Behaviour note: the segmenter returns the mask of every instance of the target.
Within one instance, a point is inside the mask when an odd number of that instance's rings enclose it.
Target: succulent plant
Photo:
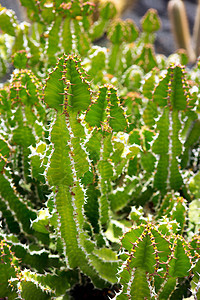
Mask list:
[[[179,48],[185,49],[189,58],[190,63],[195,63],[196,57],[198,57],[200,52],[199,49],[199,31],[200,25],[199,16],[200,4],[199,0],[198,3],[197,7],[194,27],[193,31],[193,35],[191,38],[188,21],[186,9],[183,1],[181,0],[170,0],[168,4],[168,9],[169,17],[171,22],[172,30],[178,49]]]
[[[150,9],[142,19],[142,33],[138,30],[132,21],[113,20],[112,4],[108,3],[101,9],[99,19],[93,18],[93,3],[85,1],[22,1],[32,22],[32,32],[29,25],[19,23],[12,11],[1,8],[0,18],[1,38],[8,41],[2,59],[6,67],[12,63],[14,69],[10,81],[3,84],[0,93],[0,111],[1,115],[0,136],[0,209],[1,213],[0,246],[0,297],[11,299],[69,299],[103,297],[121,299],[177,299],[177,295],[182,298],[193,295],[196,300],[199,296],[200,255],[199,250],[199,155],[200,149],[199,118],[199,62],[190,71],[181,64],[185,54],[176,54],[180,63],[173,63],[174,57],[166,58],[155,53],[154,48],[155,32],[161,27],[157,11]],[[102,47],[91,43],[106,30],[110,48]]]

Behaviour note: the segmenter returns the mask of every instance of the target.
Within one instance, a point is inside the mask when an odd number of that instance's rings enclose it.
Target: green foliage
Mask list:
[[[199,250],[199,158],[200,148],[199,119],[199,63],[188,72],[180,63],[184,59],[181,53],[168,58],[163,58],[154,52],[155,32],[161,27],[157,11],[150,9],[142,19],[141,33],[131,20],[112,20],[116,12],[112,4],[108,3],[100,8],[98,19],[94,12],[94,4],[86,1],[21,1],[32,23],[20,24],[12,11],[1,8],[0,15],[2,62],[1,77],[12,62],[15,69],[9,82],[5,83],[0,90],[0,209],[1,213],[0,250],[0,297],[11,299],[70,299],[73,290],[84,281],[91,280],[95,287],[111,293],[117,290],[116,299],[169,299],[186,298],[192,294],[196,300],[199,296],[200,255]],[[106,31],[109,42],[109,49],[91,44]]]

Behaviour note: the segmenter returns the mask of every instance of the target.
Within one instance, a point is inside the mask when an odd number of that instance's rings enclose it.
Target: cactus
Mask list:
[[[171,294],[176,286],[176,278],[181,277],[188,276],[191,265],[191,261],[188,252],[188,247],[180,236],[174,236],[172,232],[171,233],[170,239],[166,237],[170,234],[166,224],[157,228],[156,226],[148,222],[146,225],[142,224],[133,228],[125,234],[122,240],[122,244],[126,251],[123,255],[126,258],[119,273],[121,282],[123,286],[122,292],[116,299],[140,299],[156,297],[159,297],[163,299],[168,299],[169,295],[169,289]],[[181,264],[177,263],[177,257],[179,257]],[[136,289],[138,293],[134,293]],[[170,228],[170,221],[168,224]],[[152,275],[154,279],[152,282]]]
[[[50,76],[45,89],[45,102],[51,107],[57,110],[57,115],[53,124],[50,134],[53,145],[53,153],[48,162],[47,179],[50,185],[58,187],[55,193],[55,203],[58,216],[58,225],[63,243],[65,254],[68,259],[69,265],[74,268],[79,266],[83,272],[89,276],[98,285],[101,281],[98,276],[115,283],[115,273],[111,276],[109,268],[116,269],[118,261],[109,263],[109,257],[112,253],[103,248],[101,252],[95,248],[94,244],[83,230],[86,221],[83,213],[86,200],[87,191],[82,185],[80,179],[87,184],[93,180],[92,167],[87,153],[83,143],[85,136],[84,129],[78,120],[79,115],[82,111],[87,109],[90,103],[90,89],[86,79],[84,77],[84,72],[81,68],[79,60],[74,56],[64,57],[60,59],[58,64]],[[109,207],[106,198],[106,186],[104,182],[99,179],[100,183],[99,191],[100,195],[99,203],[100,213],[100,222],[103,226],[108,217]],[[110,174],[107,156],[101,163],[101,158],[98,165],[99,172],[105,180]],[[51,95],[55,89],[56,84],[58,91],[53,99]],[[106,262],[103,262],[104,252],[108,257]],[[111,108],[110,116],[115,113],[111,106]],[[111,126],[115,129],[114,124],[111,123],[112,119],[110,119]],[[69,225],[70,230],[66,230]],[[111,93],[110,99],[113,99]],[[88,266],[88,260],[91,262]],[[57,85],[59,81],[61,85]],[[103,106],[99,111],[103,110]],[[104,119],[100,122],[104,123]],[[109,275],[105,276],[106,272]]]
[[[135,26],[133,22],[130,20],[123,21],[121,20],[115,20],[111,25],[108,35],[109,40],[112,42],[112,46],[109,58],[109,64],[108,62],[109,67],[109,71],[110,73],[114,73],[120,68],[119,63],[120,63],[118,55],[123,50],[121,50],[123,42],[127,42],[131,43],[131,42],[135,41],[138,35],[138,30]]]
[[[155,186],[164,194],[170,185],[170,189],[177,191],[183,186],[183,180],[179,168],[178,159],[182,152],[182,144],[179,137],[181,126],[181,121],[180,113],[187,109],[187,89],[182,68],[178,66],[171,66],[168,71],[165,77],[161,79],[154,92],[153,97],[158,106],[162,107],[162,113],[157,123],[157,127],[159,134],[154,142],[152,150],[155,154],[159,155],[159,159],[154,181]]]
[[[9,299],[15,299],[19,296],[19,291],[17,287],[18,280],[20,279],[20,270],[18,266],[18,260],[14,254],[11,250],[11,248],[6,242],[3,238],[0,243],[1,266],[0,268],[1,270],[1,282],[0,291],[1,297],[9,297]]]
[[[120,281],[123,287],[121,292],[116,299],[144,299],[144,297],[151,298],[155,297],[165,299],[169,299],[177,286],[177,278],[181,278],[188,275],[192,264],[191,256],[195,260],[195,253],[190,253],[190,246],[195,243],[191,241],[191,245],[186,242],[180,234],[184,228],[187,216],[186,200],[176,195],[172,195],[168,194],[163,201],[156,221],[150,222],[143,216],[139,210],[135,210],[131,212],[130,219],[136,223],[133,227],[126,232],[122,239],[122,245],[125,250],[121,256],[124,261],[119,272]],[[177,265],[178,261],[183,263]],[[137,293],[134,292],[137,288]]]
[[[200,12],[200,1],[198,1],[198,4],[196,14],[194,27],[193,32],[193,38],[194,42],[195,50],[196,57],[198,57],[200,52],[199,49],[199,45],[200,41],[199,38],[200,22],[199,16]]]
[[[168,4],[168,11],[172,27],[172,31],[174,35],[176,42],[178,48],[182,48],[185,49],[189,58],[190,62],[194,63],[196,59],[196,50],[195,52],[192,46],[191,39],[186,11],[184,4],[182,0],[170,0]],[[194,35],[198,35],[197,34],[198,26],[198,15],[196,19],[195,31]],[[196,36],[195,47],[199,47],[197,45],[197,36]]]
[[[7,69],[12,63],[14,70],[10,80],[1,86],[0,95],[0,209],[1,213],[0,244],[1,266],[0,275],[0,297],[11,299],[72,299],[81,290],[87,298],[104,297],[114,297],[118,299],[170,299],[185,298],[193,295],[196,300],[199,296],[199,167],[199,63],[191,70],[173,62],[177,57],[180,63],[184,61],[184,54],[180,53],[166,59],[154,53],[155,32],[160,28],[160,21],[156,11],[149,9],[141,21],[142,32],[129,20],[111,20],[115,12],[111,3],[107,3],[99,10],[99,18],[93,15],[94,4],[86,1],[20,1],[27,9],[27,14],[33,23],[31,32],[29,25],[18,22],[12,11],[1,8],[0,21],[2,32],[1,41],[8,41],[3,47],[2,61]],[[106,29],[110,43],[108,48],[92,44]]]

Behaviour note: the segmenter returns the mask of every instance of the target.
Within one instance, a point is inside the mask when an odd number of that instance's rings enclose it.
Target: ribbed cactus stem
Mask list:
[[[198,5],[197,7],[195,20],[193,34],[193,40],[195,52],[196,56],[199,56],[200,52],[200,0],[198,0]]]
[[[185,8],[183,1],[179,0],[170,0],[168,4],[168,12],[172,27],[172,31],[174,35],[176,42],[178,48],[182,48],[186,50],[188,57],[190,62],[194,62],[196,58],[195,53],[192,46],[190,33],[189,30],[188,20]]]

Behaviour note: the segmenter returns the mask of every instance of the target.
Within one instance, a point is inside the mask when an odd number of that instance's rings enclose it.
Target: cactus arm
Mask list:
[[[173,277],[182,277],[187,276],[188,273],[189,275],[189,272],[191,265],[190,259],[187,253],[187,248],[184,242],[181,237],[178,237],[174,242],[174,246],[172,249],[173,256],[171,258],[169,264],[169,275],[171,275]]]
[[[181,164],[182,168],[185,168],[187,166],[189,158],[189,152],[192,146],[194,146],[199,140],[199,136],[200,122],[199,120],[195,120],[191,125],[191,126],[188,131],[188,132],[184,145],[184,151],[181,158]]]
[[[189,29],[188,20],[185,8],[183,1],[179,0],[170,0],[168,4],[168,11],[172,27],[172,31],[174,35],[177,45],[178,48],[181,48],[186,49],[190,62],[194,62],[196,58],[195,53],[192,47],[190,34]]]
[[[177,284],[177,279],[173,277],[169,278],[167,277],[162,283],[159,290],[157,294],[161,299],[169,299],[169,298],[175,289]]]
[[[44,287],[40,285],[38,287],[38,282],[32,282],[31,280],[27,280],[27,277],[26,280],[22,280],[20,287],[22,291],[21,292],[22,299],[28,300],[29,298],[30,300],[30,294],[32,295],[31,298],[34,300],[40,299],[43,300],[48,300],[52,298],[50,297],[54,295],[49,295],[51,294],[50,290],[46,287]]]
[[[109,67],[108,72],[109,70],[109,73],[113,74],[115,73],[118,68],[119,70],[119,60],[118,62],[119,55],[121,48],[119,44],[114,44],[110,52]]]
[[[49,183],[56,188],[55,197],[55,207],[58,213],[57,226],[58,233],[63,241],[63,253],[67,260],[71,268],[79,267],[83,273],[88,275],[97,286],[102,285],[103,281],[101,277],[103,276],[104,280],[110,280],[114,283],[116,277],[115,271],[111,277],[105,270],[110,270],[112,263],[99,260],[98,256],[92,253],[94,249],[94,243],[89,240],[87,233],[83,232],[83,227],[85,223],[84,206],[86,202],[86,192],[80,180],[87,182],[86,174],[89,174],[91,167],[88,159],[86,150],[83,144],[84,130],[77,116],[79,112],[87,108],[90,100],[90,90],[88,84],[82,77],[84,73],[75,57],[69,56],[59,61],[63,84],[59,85],[60,91],[57,90],[57,97],[51,98],[51,91],[56,83],[52,80],[46,82],[45,97],[48,105],[59,111],[55,116],[55,120],[52,124],[50,133],[53,150],[49,158],[48,169],[46,175]],[[110,152],[107,148],[109,144],[110,136],[103,152],[106,159]],[[59,78],[59,67],[53,70],[52,76]],[[118,261],[113,266],[117,267]]]
[[[70,165],[70,159],[68,156],[69,148],[67,145],[67,141],[69,137],[69,134],[67,130],[66,131],[65,119],[63,115],[59,116],[58,116],[51,133],[51,138],[53,143],[58,141],[59,142],[57,148],[54,150],[51,161],[50,166],[47,172],[48,181],[50,185],[55,186],[60,185],[62,182],[71,186],[73,182],[72,177],[72,172],[70,168],[68,168]],[[66,157],[65,159],[64,161],[64,157]]]
[[[110,132],[111,129],[115,131],[124,131],[127,126],[127,118],[119,102],[119,100],[116,94],[116,90],[109,86],[108,87],[104,86],[100,91],[98,97],[94,103],[92,104],[87,112],[85,120],[89,123],[90,126],[94,126],[99,127],[103,130],[103,134],[101,139],[99,153],[98,152],[99,160],[97,167],[97,173],[99,178],[98,185],[99,190],[101,194],[99,201],[99,206],[100,224],[104,227],[108,223],[109,217],[109,208],[110,206],[108,197],[108,193],[109,189],[108,184],[109,180],[113,177],[114,172],[112,163],[111,162],[112,158],[110,155],[113,150],[113,146],[111,141],[112,135]]]
[[[139,53],[134,61],[134,64],[138,65],[143,68],[146,73],[147,73],[153,69],[153,68],[157,66],[157,62],[155,57],[155,53],[153,48],[151,44],[145,44],[143,47],[141,52]]]
[[[120,131],[125,131],[128,125],[125,113],[122,108],[120,104],[119,105],[119,100],[116,94],[116,93],[115,89],[111,89],[110,92],[111,92],[110,97],[111,104],[110,113],[110,122],[109,122],[112,129],[117,132]]]
[[[187,96],[188,98],[187,85],[182,67],[178,66],[171,66],[168,70],[167,74],[160,81],[154,92],[154,101],[161,107],[165,107],[161,110],[163,114],[157,122],[158,135],[154,142],[152,149],[154,153],[159,154],[160,159],[159,159],[155,176],[155,187],[164,191],[171,188],[175,191],[179,190],[183,185],[183,180],[180,169],[179,160],[183,151],[183,146],[180,138],[180,134],[182,126],[181,119],[181,115],[184,115],[184,111],[188,109],[188,103]],[[165,177],[161,182],[159,178],[163,169],[164,171]],[[161,148],[163,144],[165,148]]]
[[[123,284],[123,276],[126,282],[129,276],[129,279],[130,277],[128,287],[127,285],[126,289],[124,285],[123,293],[118,296],[117,295],[117,299],[123,300],[124,299],[139,299],[141,300],[145,298],[148,299],[150,299],[150,291],[145,272],[143,269],[136,269],[134,268],[129,271],[126,270],[122,272],[121,277],[122,275],[122,279],[121,280]]]
[[[88,219],[92,226],[95,234],[100,232],[99,217],[99,203],[98,199],[101,195],[99,189],[93,185],[92,184],[87,187],[87,203],[85,203],[84,208],[87,219]]]
[[[156,218],[158,219],[162,217],[164,215],[170,219],[168,220],[174,220],[179,224],[179,228],[178,232],[181,233],[183,232],[186,224],[187,217],[188,211],[186,203],[186,200],[178,195],[179,194],[174,194],[168,193],[163,199],[161,204]]]
[[[101,123],[105,126],[105,130],[107,126],[108,126],[117,132],[120,131],[124,131],[128,125],[124,110],[123,109],[119,101],[116,90],[111,86],[105,86],[101,88],[100,87],[99,95],[95,102],[90,106],[85,119],[89,124],[91,126],[95,126],[100,127]]]
[[[159,134],[158,139],[154,141],[153,148],[152,147],[153,152],[160,155],[160,158],[157,167],[157,171],[155,175],[154,184],[158,189],[165,193],[167,186],[167,182],[168,170],[167,172],[169,161],[168,149],[169,141],[168,137],[169,123],[169,118],[168,120],[169,113],[168,109],[165,109],[157,124],[157,129],[159,130]],[[160,180],[161,176],[163,178]]]
[[[196,57],[198,57],[200,53],[200,38],[199,40],[200,32],[200,17],[199,19],[200,13],[200,1],[198,0],[198,3],[196,13],[194,26],[193,31],[193,38],[195,50]]]
[[[156,230],[149,224],[139,226],[131,230],[125,234],[122,240],[122,244],[124,248],[128,250],[128,257],[121,267],[120,277],[120,281],[123,286],[122,292],[119,296],[119,299],[123,299],[123,296],[127,295],[127,299],[131,298],[132,299],[144,299],[146,296],[148,300],[152,294],[152,289],[151,285],[149,281],[148,274],[156,273],[159,268],[159,263],[167,260],[166,249],[169,254],[169,247],[168,243],[158,230]],[[163,253],[162,249],[165,249],[165,255],[160,257],[157,253]],[[138,293],[135,293],[137,289]]]
[[[89,34],[90,37],[92,41],[99,39],[103,34],[111,19],[115,16],[117,11],[116,10],[115,6],[111,2],[107,2],[100,7],[100,15],[98,20],[93,23],[90,29]]]
[[[106,109],[106,99],[107,89],[106,87],[102,87],[99,91],[99,93],[98,97],[94,103],[90,108],[88,111],[85,119],[92,127],[97,126],[98,128],[100,127],[102,122],[104,122]]]
[[[133,228],[123,236],[122,245],[128,252],[125,252],[124,257],[125,259],[122,265],[119,273],[120,277],[120,282],[122,285],[122,290],[117,299],[136,299],[140,297],[139,299],[144,299],[145,296],[149,299],[154,296],[164,299],[168,299],[175,289],[177,284],[177,278],[181,278],[188,275],[192,264],[190,255],[189,254],[189,246],[185,240],[180,235],[170,234],[170,241],[160,230],[162,226],[162,231],[167,229],[166,225],[161,225],[160,228],[147,222],[146,225],[142,224]],[[155,283],[149,282],[149,274],[154,274]],[[143,277],[143,282],[141,285],[140,283]],[[139,292],[136,294],[136,287]],[[153,286],[156,289],[152,289]]]
[[[48,36],[47,44],[46,49],[46,53],[49,57],[49,60],[51,64],[54,64],[56,61],[55,54],[60,50],[59,46],[59,42],[58,35],[60,31],[61,23],[62,19],[61,17],[57,17],[53,23],[51,28],[47,34]]]
[[[39,9],[38,5],[35,3],[36,2],[32,0],[27,3],[28,2],[24,0],[20,0],[21,4],[25,7],[26,7],[28,11],[28,15],[30,19],[35,18],[36,18],[36,20],[40,21],[39,18]]]
[[[145,32],[151,33],[159,30],[161,26],[161,22],[157,12],[155,9],[148,9],[148,10],[141,20],[142,30]]]
[[[181,125],[178,114],[178,111],[174,110],[173,110],[172,114],[173,132],[171,139],[172,139],[172,155],[170,168],[169,173],[170,171],[170,185],[173,190],[177,191],[183,184],[183,180],[179,170],[179,166],[177,158],[180,157],[180,156],[182,152],[182,145],[179,139],[179,132],[181,128]]]
[[[76,45],[75,48],[77,49],[81,56],[85,55],[87,53],[91,46],[90,44],[90,40],[87,33],[84,32],[84,28],[82,22],[81,24],[79,20],[74,19],[73,24],[74,29],[76,38],[76,42],[75,40]]]
[[[123,44],[128,43],[134,42],[138,35],[138,30],[133,23],[129,20],[124,21],[118,20],[114,21],[112,25],[111,25],[108,33],[108,37],[112,43],[112,47],[111,48],[109,57],[108,68],[109,73],[114,74],[119,73],[125,69],[126,69],[126,65],[124,67],[120,60],[120,56],[122,55],[123,48]]]
[[[72,41],[71,24],[71,19],[68,17],[66,17],[63,22],[62,39],[62,45],[65,53],[70,53],[72,50]]]
[[[35,211],[29,207],[24,203],[20,197],[13,188],[14,187],[9,170],[3,169],[8,162],[9,157],[11,148],[5,141],[2,137],[0,141],[1,143],[1,165],[0,163],[1,168],[0,181],[0,191],[2,208],[2,212],[4,216],[8,219],[9,229],[14,231],[12,232],[17,233],[19,228],[26,233],[30,234],[33,232],[30,226],[30,219],[34,219],[36,215]],[[16,226],[16,220],[19,225],[20,226]]]
[[[109,146],[111,136],[109,132],[102,140],[100,151],[100,159],[97,166],[98,168],[98,174],[99,180],[98,185],[101,195],[99,199],[99,205],[100,223],[103,227],[107,225],[109,218],[109,209],[110,207],[108,197],[108,184],[109,180],[113,175],[113,171],[112,166],[108,160],[109,156],[106,155],[106,151],[107,143]]]
[[[9,207],[13,213],[17,221],[22,227],[24,231],[30,234],[32,231],[30,227],[30,221],[31,219],[35,219],[36,215],[35,211],[27,207],[27,206],[16,194],[13,190],[11,185],[10,183],[9,176],[7,179],[7,175],[1,174],[0,179],[0,185],[2,201],[7,205],[9,205]]]
[[[12,300],[16,299],[19,295],[17,285],[17,277],[21,277],[18,275],[20,274],[18,262],[17,258],[11,250],[11,248],[6,242],[3,238],[0,242],[0,255],[1,259],[0,270],[0,291],[1,297],[8,297]],[[15,280],[11,281],[11,279],[12,278]]]
[[[8,35],[15,36],[16,32],[16,28],[18,24],[15,13],[11,10],[9,10],[1,6],[0,7],[0,26],[1,30],[8,34]]]

